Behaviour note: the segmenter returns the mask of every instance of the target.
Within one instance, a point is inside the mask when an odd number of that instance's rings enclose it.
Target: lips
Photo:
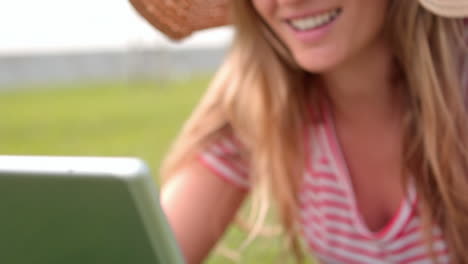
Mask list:
[[[340,7],[335,9],[324,12],[312,15],[307,16],[303,16],[299,18],[293,19],[287,19],[287,23],[297,31],[303,31],[312,30],[326,25],[332,22],[341,14],[342,10]]]

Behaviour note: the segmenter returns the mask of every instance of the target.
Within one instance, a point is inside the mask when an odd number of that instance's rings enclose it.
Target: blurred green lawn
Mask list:
[[[0,154],[41,155],[129,156],[139,157],[148,162],[156,178],[160,161],[186,118],[208,84],[210,76],[198,76],[176,81],[107,82],[51,85],[29,89],[15,89],[0,92]],[[244,251],[241,263],[285,263],[279,259],[279,239],[260,238]],[[235,227],[231,227],[228,231],[222,245],[235,250],[246,236]],[[206,263],[212,264],[233,263],[217,250]]]

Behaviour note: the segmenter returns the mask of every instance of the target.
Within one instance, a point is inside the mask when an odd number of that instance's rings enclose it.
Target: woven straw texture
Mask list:
[[[220,26],[228,24],[227,11],[227,4],[229,0],[130,0],[135,9],[155,27],[170,38],[175,40],[183,38],[198,30]]]

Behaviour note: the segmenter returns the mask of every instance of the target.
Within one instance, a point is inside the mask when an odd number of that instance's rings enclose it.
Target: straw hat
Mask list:
[[[468,0],[419,0],[420,4],[430,11],[437,15],[445,17],[449,17],[458,18],[468,17]]]
[[[227,14],[227,5],[229,0],[130,0],[131,3],[140,14],[156,28],[169,37],[174,40],[182,39],[195,31],[229,24],[228,23]]]
[[[229,23],[227,16],[227,7],[229,0],[129,0],[137,11],[156,28],[162,32],[170,38],[175,40],[183,38],[198,30],[225,25]],[[419,0],[420,4],[428,10],[439,16],[458,18],[468,17],[468,0]]]

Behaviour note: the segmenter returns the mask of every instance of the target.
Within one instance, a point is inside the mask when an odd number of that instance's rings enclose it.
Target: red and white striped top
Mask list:
[[[323,123],[315,124],[307,135],[307,147],[310,151],[300,195],[301,207],[301,222],[304,232],[304,238],[315,256],[321,263],[332,264],[341,263],[345,264],[362,263],[376,264],[391,263],[407,263],[415,264],[432,263],[427,247],[422,238],[421,230],[422,226],[415,204],[417,203],[416,194],[413,188],[409,188],[407,197],[402,201],[399,209],[387,226],[378,232],[371,232],[364,222],[356,204],[355,196],[345,162],[335,132],[333,120],[329,114]],[[239,158],[239,146],[234,139],[224,138],[201,153],[200,160],[204,165],[222,178],[235,185],[245,189],[249,188],[246,164],[242,163]],[[447,245],[439,228],[435,227],[433,231],[435,238],[434,249],[440,263],[449,263],[449,254]]]

